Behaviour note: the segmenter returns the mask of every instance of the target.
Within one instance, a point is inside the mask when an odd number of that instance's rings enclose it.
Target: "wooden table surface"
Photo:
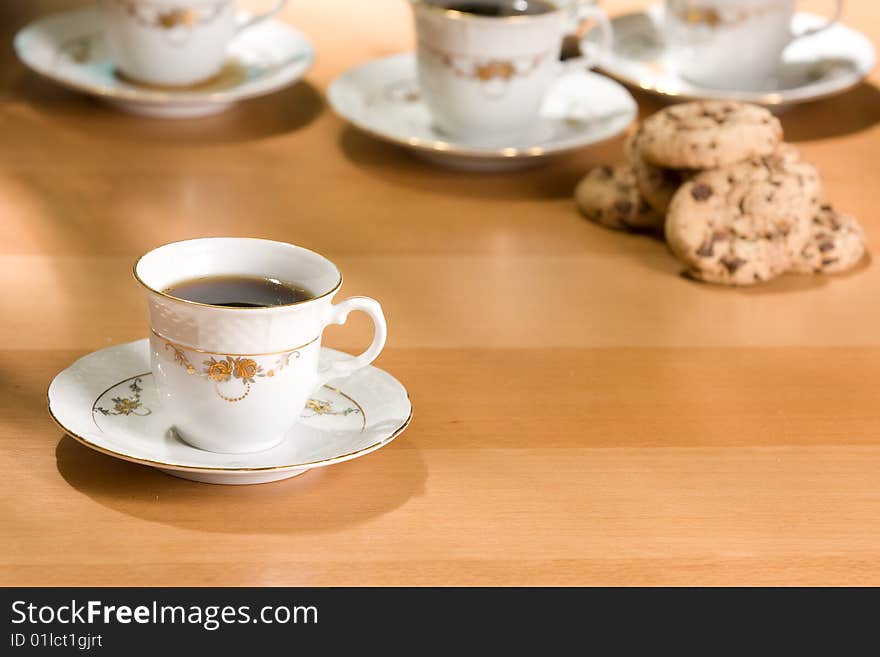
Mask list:
[[[317,47],[317,62],[303,83],[211,118],[170,123],[120,114],[30,75],[15,59],[9,42],[14,31],[36,16],[80,2],[0,2],[0,274],[4,289],[0,299],[0,585],[432,585],[880,584],[880,268],[871,265],[842,277],[790,277],[750,290],[721,289],[686,281],[660,241],[602,230],[580,219],[571,200],[572,187],[589,166],[622,159],[620,138],[528,171],[499,175],[463,174],[433,167],[345,125],[322,100],[329,81],[352,65],[413,47],[408,8],[403,0],[291,2],[282,18],[300,27]],[[382,301],[391,330],[387,349],[376,363],[403,381],[411,393],[416,418],[400,440],[368,457],[265,486],[230,487],[196,484],[96,453],[65,437],[46,414],[46,387],[57,372],[91,350],[146,336],[144,302],[129,273],[134,257],[163,242],[208,235],[257,236],[299,243],[334,258],[346,276],[343,294],[368,294]],[[880,76],[836,98],[793,109],[782,117],[787,135],[823,173],[828,196],[880,239],[876,208],[880,157]],[[369,341],[369,320],[354,316],[347,326],[327,331],[328,345],[356,351]],[[850,1],[844,18],[880,43],[880,9],[874,3]],[[612,15],[644,3],[605,1]],[[637,96],[644,113],[659,107],[648,96]]]

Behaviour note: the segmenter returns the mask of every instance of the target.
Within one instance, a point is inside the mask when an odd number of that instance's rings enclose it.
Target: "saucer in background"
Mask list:
[[[636,117],[637,107],[631,95],[624,87],[607,77],[583,70],[570,70],[555,81],[545,100],[534,130],[502,148],[475,145],[441,134],[434,126],[428,108],[420,98],[414,53],[402,53],[362,64],[347,71],[334,80],[328,90],[328,99],[335,112],[360,129],[380,139],[403,146],[422,158],[452,168],[487,171],[507,170],[535,164],[545,157],[567,152],[609,139],[626,130]]]
[[[304,35],[283,22],[267,20],[241,33],[230,45],[228,62],[218,76],[204,83],[181,89],[137,84],[117,74],[107,52],[98,8],[90,7],[50,15],[32,22],[17,33],[13,43],[16,52],[23,63],[36,72],[66,87],[92,95],[122,110],[141,115],[164,118],[183,118],[203,116],[220,112],[239,101],[274,92],[295,82],[309,69],[314,58],[313,49]]]
[[[624,83],[672,101],[702,99],[724,99],[748,102],[774,108],[815,100],[840,93],[856,85],[870,73],[877,60],[873,44],[865,35],[839,22],[815,35],[798,39],[785,49],[777,88],[766,90],[730,90],[698,85],[677,75],[665,52],[663,34],[663,6],[655,5],[643,12],[630,13],[613,18],[614,48],[602,56],[600,67],[602,71]],[[793,20],[793,30],[798,33],[825,24],[827,18],[798,11]]]

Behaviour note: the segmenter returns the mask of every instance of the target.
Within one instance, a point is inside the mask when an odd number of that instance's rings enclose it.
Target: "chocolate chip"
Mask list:
[[[820,209],[824,211],[831,211],[832,207],[828,204],[824,204],[820,206]]]
[[[606,165],[600,166],[600,171],[604,178],[611,178],[613,175],[613,171],[612,167]]]
[[[714,231],[708,239],[704,241],[696,251],[696,255],[703,257],[712,257],[714,254],[714,246],[716,242],[725,241],[730,237],[725,233],[720,231]]]
[[[720,260],[721,263],[730,274],[734,274],[742,265],[747,263],[747,261],[738,257],[734,256],[726,256]]]
[[[839,260],[838,258],[827,258],[829,259],[824,259],[820,262],[823,266],[827,266],[833,264]]]
[[[708,199],[712,194],[712,187],[702,183],[698,183],[692,187],[691,192],[692,197],[696,200],[701,201]]]
[[[714,254],[714,240],[711,236],[708,240],[704,241],[696,251],[696,255],[700,257],[712,257]]]
[[[826,252],[834,249],[834,245],[832,242],[823,242],[818,245],[819,252]]]
[[[718,147],[718,143],[714,140],[709,143],[709,148],[711,149],[715,149]]]

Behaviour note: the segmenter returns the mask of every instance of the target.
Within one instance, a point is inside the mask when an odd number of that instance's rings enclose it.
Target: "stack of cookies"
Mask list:
[[[802,160],[796,148],[783,142],[780,122],[770,112],[758,106],[724,101],[700,101],[671,106],[644,120],[626,142],[626,165],[593,168],[578,185],[575,194],[580,211],[590,220],[614,229],[662,232],[673,254],[685,265],[689,276],[706,282],[730,285],[750,285],[771,279],[787,271],[821,273],[838,272],[854,267],[865,254],[864,233],[856,220],[823,203],[820,177],[814,166]]]

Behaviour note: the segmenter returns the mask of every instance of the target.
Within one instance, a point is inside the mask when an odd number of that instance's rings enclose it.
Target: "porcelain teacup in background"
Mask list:
[[[387,327],[379,302],[365,297],[353,297],[333,305],[332,300],[343,282],[337,266],[319,254],[290,244],[251,238],[205,238],[167,244],[142,255],[134,267],[135,278],[145,289],[149,307],[151,366],[161,404],[168,410],[178,436],[192,445],[212,452],[241,453],[260,451],[276,446],[297,421],[311,393],[329,380],[345,377],[370,364],[383,349]],[[208,305],[176,298],[164,292],[172,285],[189,279],[221,275],[247,275],[265,277],[298,284],[310,291],[312,298],[295,304],[257,308]],[[375,329],[372,344],[360,355],[318,370],[322,333],[329,324],[344,324],[350,311],[362,310],[372,318]]]
[[[477,145],[507,145],[521,141],[538,116],[542,102],[550,86],[565,67],[574,65],[588,67],[596,63],[601,51],[610,48],[612,33],[607,17],[591,0],[545,1],[539,4],[549,6],[543,13],[506,16],[490,16],[459,11],[449,8],[463,4],[448,0],[411,0],[417,40],[417,63],[420,92],[439,131]],[[574,31],[589,19],[595,20],[600,31],[600,45],[581,39],[581,50],[585,55],[562,63],[559,59],[563,37]],[[526,6],[528,0],[471,0],[468,5],[487,5]]]
[[[842,11],[843,0],[833,0],[835,5],[832,17],[825,25],[796,35],[791,26],[798,0],[666,0],[665,24],[664,29],[670,59],[679,74],[690,81],[709,87],[738,90],[759,90],[775,88],[783,51],[793,40],[815,34],[833,25]]]
[[[226,59],[228,46],[236,34],[274,15],[286,4],[286,0],[278,0],[270,10],[241,22],[236,18],[236,0],[98,0],[102,11],[108,48],[118,72],[132,81],[165,86],[186,86],[206,81],[219,73]]]

